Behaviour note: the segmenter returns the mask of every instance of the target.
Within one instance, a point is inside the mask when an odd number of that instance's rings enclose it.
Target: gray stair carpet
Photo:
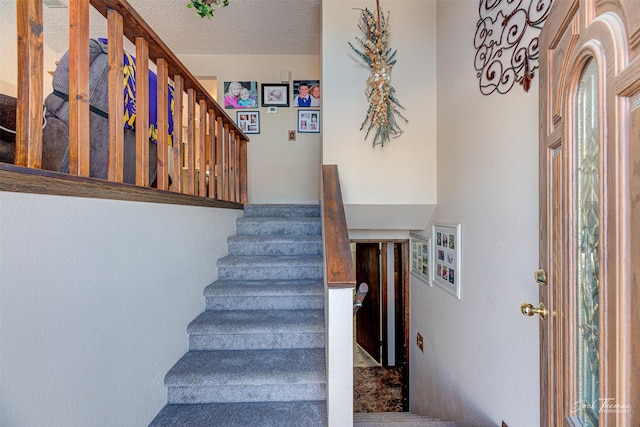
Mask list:
[[[418,415],[407,412],[384,412],[382,413],[355,413],[353,426],[356,427],[459,427],[458,423],[451,421],[442,421],[436,418]]]
[[[322,247],[320,211],[319,205],[245,205],[244,217],[237,219],[237,235],[228,239],[228,256],[218,260],[218,280],[204,289],[205,310],[188,325],[189,350],[165,375],[165,384],[168,388],[168,402],[151,423],[151,427],[170,426],[270,426],[297,426],[304,427],[327,426],[326,403],[325,338]]]

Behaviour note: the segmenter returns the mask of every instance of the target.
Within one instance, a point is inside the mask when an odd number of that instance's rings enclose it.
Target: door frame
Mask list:
[[[380,244],[376,242],[356,242],[355,247],[355,259],[354,264],[357,283],[367,283],[368,291],[360,309],[356,312],[355,321],[356,330],[355,335],[356,343],[378,363],[382,363],[382,326],[383,322],[381,308],[382,301],[381,264],[381,255]]]
[[[402,270],[400,275],[394,276],[400,281],[402,313],[400,314],[396,303],[396,365],[403,368],[403,411],[409,411],[409,352],[410,346],[409,339],[410,317],[410,294],[409,271],[409,239],[353,239],[350,243],[380,243],[380,275],[381,279],[380,290],[381,297],[382,341],[382,366],[388,366],[388,355],[387,340],[388,324],[387,319],[388,315],[387,304],[388,300],[387,283],[388,264],[387,251],[390,245],[395,248],[398,244],[399,256]],[[402,339],[398,338],[398,331],[401,331]],[[399,352],[398,347],[402,347],[403,351]],[[397,327],[399,322],[401,326]]]

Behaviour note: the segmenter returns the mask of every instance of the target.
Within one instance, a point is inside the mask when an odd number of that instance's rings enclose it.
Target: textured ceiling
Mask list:
[[[198,17],[194,10],[186,7],[188,0],[128,0],[175,54],[241,54],[246,55],[259,54],[316,55],[320,53],[321,9],[320,0],[230,0],[230,4],[227,8],[216,10],[212,20]],[[44,7],[45,43],[55,51],[61,53],[67,50],[68,42],[68,9]],[[91,23],[91,37],[104,37],[106,33],[105,19],[92,8]],[[58,0],[64,4],[68,4],[68,0]],[[0,1],[0,6],[8,4],[4,1]]]

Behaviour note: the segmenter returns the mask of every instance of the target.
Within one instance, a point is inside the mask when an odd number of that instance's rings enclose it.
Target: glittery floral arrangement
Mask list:
[[[364,34],[365,38],[356,37],[356,41],[362,46],[362,50],[358,49],[349,41],[349,45],[352,49],[371,69],[371,73],[366,83],[365,93],[369,102],[369,106],[366,117],[361,126],[360,131],[367,127],[365,139],[367,139],[371,131],[374,131],[373,146],[381,145],[401,135],[403,131],[399,127],[396,116],[406,123],[409,121],[398,111],[403,108],[397,100],[395,90],[390,84],[392,67],[396,64],[395,58],[397,51],[387,48],[389,33],[389,11],[386,17],[380,11],[379,0],[376,0],[376,14],[366,8],[362,10],[358,27]]]

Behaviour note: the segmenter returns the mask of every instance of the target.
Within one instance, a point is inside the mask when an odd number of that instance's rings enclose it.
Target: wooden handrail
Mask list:
[[[322,165],[322,195],[323,217],[323,229],[326,260],[326,274],[328,288],[355,288],[356,282],[345,215],[337,165]]]
[[[246,144],[250,140],[145,21],[126,0],[69,0],[70,39],[69,48],[69,174],[82,177],[90,177],[89,98],[89,5],[94,6],[107,20],[108,33],[109,99],[109,139],[107,180],[116,183],[123,182],[124,160],[124,122],[119,105],[122,105],[123,36],[136,46],[136,61],[139,75],[136,81],[137,108],[136,121],[136,167],[135,186],[148,187],[148,133],[149,123],[147,70],[150,59],[156,64],[158,81],[157,164],[157,189],[169,190],[169,174],[173,177],[172,191],[187,193],[191,195],[239,203],[247,203],[247,167]],[[37,169],[41,169],[42,147],[42,93],[43,69],[42,2],[38,0],[18,0],[18,91],[16,153],[16,165]],[[189,131],[185,142],[188,185],[182,187],[182,111],[186,100],[188,115],[186,126]],[[170,100],[166,88],[172,80],[174,88],[174,115],[173,148],[168,145],[169,118],[167,114]],[[173,171],[169,171],[169,158],[175,162]],[[196,118],[195,105],[200,107],[200,114]],[[194,132],[197,120],[200,126],[200,132]],[[197,166],[195,161],[196,153],[200,156]],[[0,182],[0,190],[6,189]],[[14,171],[25,171],[19,167]],[[210,164],[205,164],[208,156]]]

